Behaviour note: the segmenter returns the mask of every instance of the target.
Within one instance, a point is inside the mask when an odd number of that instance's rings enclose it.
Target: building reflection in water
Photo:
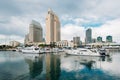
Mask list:
[[[41,74],[43,67],[43,59],[42,55],[34,56],[36,55],[31,55],[31,58],[29,55],[28,58],[26,56],[25,60],[28,64],[29,66],[29,70],[30,78],[33,78],[31,79],[35,78]]]
[[[102,65],[101,65],[102,63],[100,62],[112,62],[112,58],[110,57],[89,57],[85,56],[87,57],[79,56],[69,56],[65,57],[62,55],[57,55],[46,53],[46,54],[35,56],[37,55],[32,55],[32,57],[31,57],[27,55],[27,58],[26,56],[25,60],[29,67],[29,77],[30,79],[45,80],[64,80],[64,78],[67,79],[67,78],[70,79],[70,78],[76,79],[80,78],[82,79],[81,75],[82,76],[85,77],[84,74],[91,75],[91,74],[96,75],[93,73],[97,73],[101,72],[101,74],[103,74],[102,69],[100,69]],[[89,75],[88,77],[90,77]],[[69,78],[67,77],[71,77]]]
[[[61,70],[60,67],[60,56],[59,55],[49,54],[50,53],[46,54],[46,80],[59,80]]]

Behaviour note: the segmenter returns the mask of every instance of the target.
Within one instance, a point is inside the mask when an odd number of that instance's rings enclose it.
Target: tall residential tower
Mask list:
[[[32,20],[29,26],[29,32],[25,37],[25,44],[34,43],[38,42],[42,42],[43,40],[43,31],[41,26],[40,23],[34,20]]]
[[[57,42],[61,40],[60,29],[60,22],[58,16],[50,9],[49,9],[47,14],[46,21],[46,44],[50,44],[54,42]]]
[[[42,42],[43,38],[43,31],[41,26],[39,22],[32,20],[32,21],[29,27],[29,38],[30,42]]]
[[[80,37],[76,36],[77,37],[73,37],[73,41],[74,47],[76,47],[80,46]]]
[[[90,28],[86,30],[86,34],[85,43],[87,44],[92,42],[92,30]]]

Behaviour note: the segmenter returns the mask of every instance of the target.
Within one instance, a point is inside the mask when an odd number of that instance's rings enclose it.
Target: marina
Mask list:
[[[110,52],[110,56],[97,57],[89,56],[70,56],[65,54],[65,52],[57,53],[53,53],[35,54],[24,54],[21,52],[5,51],[1,51],[0,54],[0,80],[118,80],[120,79],[119,75],[120,75],[119,65],[120,57],[120,51],[112,51]]]
[[[0,63],[0,80],[120,80],[120,68],[119,70],[120,58],[120,12],[119,8],[120,6],[120,0],[80,0],[76,1],[68,0],[61,1],[61,0],[10,0],[1,0],[0,4]]]

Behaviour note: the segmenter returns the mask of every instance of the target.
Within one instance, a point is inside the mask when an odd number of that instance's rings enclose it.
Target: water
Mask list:
[[[67,55],[63,53],[59,53],[51,54],[50,53],[44,54],[23,54],[18,52],[6,51],[1,51],[0,54],[0,80],[120,80],[120,70],[119,66],[120,64],[120,52],[112,52],[110,57],[98,57],[80,56],[67,56]]]

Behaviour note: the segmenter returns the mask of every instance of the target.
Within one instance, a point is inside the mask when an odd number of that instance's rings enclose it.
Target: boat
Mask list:
[[[54,53],[63,52],[63,50],[58,48],[49,48],[45,47],[47,48],[42,48],[40,49],[40,53]]]
[[[16,50],[18,52],[22,52],[23,47],[17,47]]]
[[[52,52],[55,53],[59,52],[59,49],[58,48],[54,48],[53,47]]]
[[[60,52],[64,52],[64,49],[60,48],[58,51]]]
[[[52,51],[54,53],[63,52],[65,51],[61,48],[53,48]]]
[[[23,53],[40,53],[40,51],[39,47],[36,47],[32,46],[30,47],[26,47],[21,50]]]
[[[43,48],[38,49],[40,50],[40,53],[51,53],[52,51],[52,49],[47,47]]]
[[[102,48],[97,50],[99,51],[98,52],[102,55],[104,55],[109,56],[109,55],[106,50],[107,49]]]
[[[89,49],[83,48],[76,48],[78,49],[74,49],[66,50],[66,54],[71,55],[86,56],[106,56],[106,54],[100,54],[97,50],[93,50],[95,51]]]

